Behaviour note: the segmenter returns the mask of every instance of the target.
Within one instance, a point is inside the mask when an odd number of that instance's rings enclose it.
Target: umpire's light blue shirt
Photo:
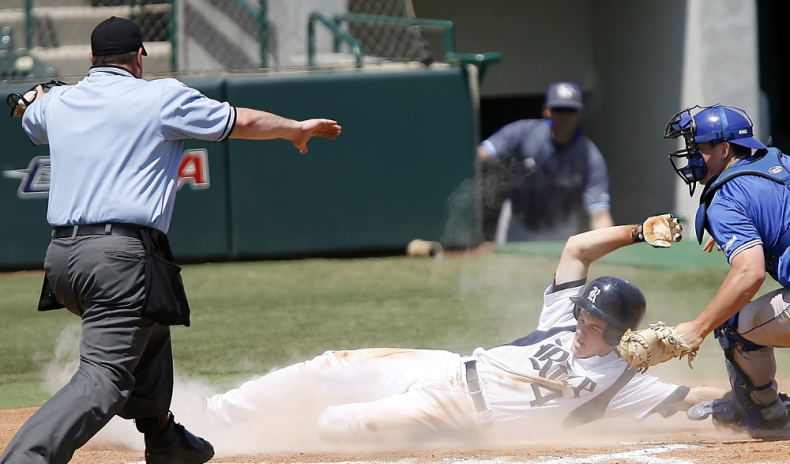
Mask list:
[[[34,144],[50,144],[51,180],[47,221],[53,225],[77,225],[117,222],[150,226],[166,232],[170,225],[177,187],[177,178],[184,139],[191,138],[221,142],[228,137],[235,123],[236,111],[229,104],[212,100],[174,79],[141,80],[122,68],[102,67],[92,69],[86,78],[72,86],[54,87],[41,99],[32,104],[24,114],[23,123],[26,132]]]

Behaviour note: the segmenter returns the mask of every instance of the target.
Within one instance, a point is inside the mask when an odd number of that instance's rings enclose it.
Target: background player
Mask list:
[[[683,137],[685,148],[669,155],[674,167],[693,193],[697,181],[705,186],[697,216],[696,231],[700,244],[706,229],[724,253],[732,267],[715,297],[695,319],[676,326],[677,334],[691,346],[696,348],[712,330],[722,346],[734,397],[710,403],[694,411],[700,419],[713,412],[715,418],[747,429],[755,436],[771,435],[777,430],[788,427],[790,420],[787,407],[778,395],[775,377],[777,368],[773,347],[790,347],[790,258],[788,225],[790,221],[790,195],[787,157],[775,148],[768,148],[753,137],[753,125],[747,114],[739,108],[715,105],[710,107],[687,108],[673,117],[666,127],[665,138]],[[784,287],[751,301],[764,282],[766,271]],[[712,242],[705,246],[710,251]]]
[[[579,128],[583,112],[582,92],[577,84],[569,82],[556,82],[547,87],[542,119],[520,120],[506,125],[478,146],[478,156],[482,162],[500,162],[507,172],[503,174],[505,186],[496,186],[503,190],[504,200],[497,225],[496,238],[497,243],[531,240],[563,240],[581,231],[579,217],[583,210],[587,212],[590,230],[614,225],[610,212],[609,182],[606,164],[598,148]]]
[[[493,423],[498,428],[524,422],[575,426],[605,417],[624,416],[641,419],[652,413],[668,416],[703,399],[718,398],[727,390],[708,387],[691,388],[665,383],[655,377],[629,368],[613,349],[626,329],[638,327],[647,307],[642,292],[630,282],[612,276],[599,277],[585,286],[590,263],[612,251],[641,240],[641,226],[617,226],[580,234],[568,240],[556,270],[554,283],[547,288],[538,326],[534,332],[512,343],[491,349],[477,348],[470,357],[439,350],[417,350],[384,348],[347,351],[329,351],[309,361],[289,366],[245,383],[238,388],[207,399],[210,418],[233,425],[253,424],[256,429],[274,421],[280,428],[284,418],[299,417],[299,431],[313,427],[321,437],[336,441],[355,440],[429,439],[446,432],[457,433],[479,430],[480,425]],[[677,220],[666,215],[647,220],[658,227],[659,235],[648,240],[657,246],[668,246],[681,237]]]

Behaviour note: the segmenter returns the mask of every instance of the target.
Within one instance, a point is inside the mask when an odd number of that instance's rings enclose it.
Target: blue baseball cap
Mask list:
[[[546,92],[545,101],[545,106],[552,108],[570,108],[580,110],[584,108],[582,92],[578,84],[570,82],[556,82],[549,85]]]

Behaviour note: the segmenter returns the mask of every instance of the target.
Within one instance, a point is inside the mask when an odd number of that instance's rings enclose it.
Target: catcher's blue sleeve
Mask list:
[[[747,175],[730,180],[717,192],[708,210],[709,232],[722,250],[730,264],[735,256],[748,249],[761,244],[765,258],[769,258],[773,247],[790,224],[790,195],[783,185],[767,179]],[[779,283],[786,287],[790,284],[790,258],[787,251],[774,261],[768,271]]]

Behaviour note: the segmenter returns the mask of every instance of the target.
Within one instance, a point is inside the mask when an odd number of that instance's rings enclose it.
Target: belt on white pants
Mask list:
[[[468,392],[473,402],[476,411],[475,420],[483,425],[490,424],[493,420],[493,413],[488,407],[483,394],[476,366],[477,361],[472,359],[463,362],[465,370],[466,386]]]

